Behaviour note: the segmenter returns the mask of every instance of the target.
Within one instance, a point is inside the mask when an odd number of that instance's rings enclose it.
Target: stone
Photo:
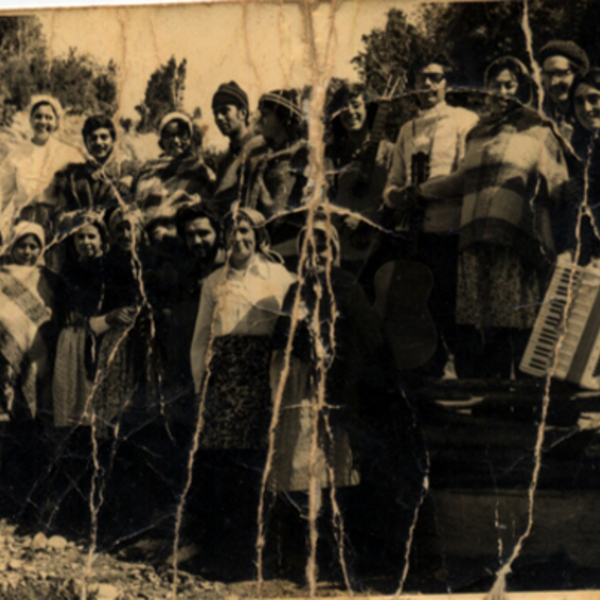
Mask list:
[[[24,563],[23,561],[15,559],[11,559],[8,564],[8,568],[13,571],[19,571],[23,567]]]
[[[118,589],[114,586],[110,584],[99,584],[97,594],[97,600],[117,600],[120,594]]]
[[[51,548],[57,550],[64,550],[67,545],[67,540],[61,536],[55,535],[48,539],[47,545]]]
[[[40,551],[45,550],[48,544],[48,540],[43,532],[38,532],[33,538],[31,542],[31,548],[35,551]]]

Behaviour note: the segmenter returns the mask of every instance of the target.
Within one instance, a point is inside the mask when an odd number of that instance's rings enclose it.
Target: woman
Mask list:
[[[150,368],[152,340],[150,334],[149,316],[143,306],[144,302],[141,284],[141,266],[139,255],[143,239],[141,216],[138,212],[117,208],[108,217],[108,229],[111,247],[106,256],[105,291],[101,309],[103,314],[109,315],[114,324],[102,337],[98,349],[98,384],[93,397],[93,404],[97,419],[96,434],[106,438],[113,424],[120,421],[125,410],[143,416],[144,410],[157,395],[155,370]]]
[[[456,319],[458,324],[466,326],[464,331],[465,341],[455,359],[461,372],[477,378],[494,377],[508,379],[516,372],[534,323],[555,253],[552,217],[561,206],[568,173],[562,145],[549,124],[521,102],[531,100],[531,86],[527,70],[520,60],[503,56],[486,69],[485,87],[491,92],[486,99],[486,113],[476,127],[468,134],[465,158],[459,170],[453,175],[428,181],[418,188],[425,199],[463,197],[460,232]]]
[[[271,411],[271,400],[269,382],[269,366],[271,355],[271,338],[284,298],[293,278],[270,249],[263,215],[254,210],[235,206],[228,227],[229,262],[213,273],[204,281],[191,350],[192,375],[204,422],[199,441],[202,456],[195,464],[199,472],[194,475],[197,487],[189,504],[201,519],[193,531],[202,531],[204,540],[210,540],[210,550],[203,559],[205,566],[217,569],[225,567],[227,571],[214,575],[232,577],[231,556],[236,556],[237,571],[233,577],[247,578],[252,576],[259,500]]]
[[[3,257],[3,265],[0,269],[0,278],[2,285],[0,308],[0,328],[2,332],[0,347],[0,364],[1,380],[0,397],[2,412],[35,418],[38,408],[49,410],[49,406],[42,401],[48,388],[48,350],[52,345],[52,327],[51,318],[53,313],[55,278],[43,265],[42,255],[45,244],[45,235],[42,227],[36,223],[22,221],[15,226],[12,238]]]
[[[56,173],[53,185],[53,193],[57,200],[54,217],[64,228],[69,228],[69,221],[60,217],[83,211],[110,209],[130,201],[129,195],[132,183],[137,171],[137,164],[129,158],[124,156],[117,142],[117,131],[112,119],[104,115],[94,115],[86,119],[82,129],[82,137],[87,153],[85,163],[70,164],[63,170]]]
[[[333,169],[330,193],[334,204],[353,212],[353,215],[340,214],[336,220],[336,224],[340,231],[341,259],[345,268],[353,272],[359,271],[368,257],[374,252],[376,243],[376,230],[359,217],[363,217],[374,223],[380,223],[382,198],[393,154],[394,147],[392,143],[383,139],[383,127],[387,110],[386,104],[367,103],[364,86],[360,84],[345,84],[334,94],[328,111],[331,117],[333,139],[324,152]],[[375,118],[379,125],[373,130]]]
[[[53,384],[54,422],[57,428],[91,425],[94,408],[92,394],[98,371],[98,353],[103,335],[113,328],[132,325],[134,317],[134,311],[118,308],[107,313],[104,309],[107,286],[106,254],[108,249],[108,236],[105,226],[97,215],[92,214],[81,217],[74,224],[74,230],[69,239],[74,246],[73,258],[67,258],[60,273],[63,281],[57,299],[60,310],[59,320],[61,327],[57,345]]]
[[[259,128],[266,143],[266,149],[262,146],[249,154],[245,179],[248,183],[242,197],[245,197],[244,205],[256,210],[270,220],[268,228],[273,247],[285,260],[287,268],[294,269],[297,261],[295,241],[304,217],[284,214],[290,209],[295,209],[302,205],[302,200],[307,180],[307,170],[309,158],[309,146],[306,140],[306,129],[301,108],[299,94],[294,90],[275,90],[262,96],[259,102]],[[274,220],[269,219],[278,214],[282,216]]]
[[[323,218],[314,218],[312,237],[307,247],[308,258],[301,282],[292,285],[285,298],[282,315],[278,319],[274,335],[274,394],[277,390],[284,354],[291,328],[292,311],[296,296],[300,290],[299,320],[296,325],[290,368],[291,375],[286,383],[278,437],[279,448],[272,476],[272,486],[278,490],[292,491],[307,490],[309,481],[308,454],[304,458],[303,469],[297,469],[302,457],[288,450],[293,449],[302,436],[299,428],[305,415],[308,423],[313,421],[308,415],[314,410],[320,383],[324,380],[327,406],[339,408],[329,413],[335,441],[336,453],[331,455],[333,448],[324,431],[321,432],[319,456],[317,462],[317,477],[323,487],[329,487],[331,483],[325,467],[328,463],[334,467],[336,486],[342,487],[355,484],[357,475],[353,470],[352,459],[344,424],[357,406],[357,383],[362,364],[361,351],[367,347],[372,353],[381,341],[379,324],[363,291],[353,275],[340,268],[340,242],[337,230]],[[317,338],[326,356],[324,372],[319,372]],[[305,226],[298,237],[299,255],[309,230]],[[331,284],[329,289],[327,273]]]
[[[70,163],[83,162],[83,155],[79,150],[58,140],[57,135],[63,120],[63,110],[58,100],[50,96],[34,96],[29,110],[30,122],[33,133],[30,143],[23,144],[12,152],[3,165],[0,174],[0,189],[2,201],[0,220],[0,232],[6,240],[16,218],[21,214],[21,218],[37,222],[47,228],[54,203],[51,191],[51,184],[55,173]]]
[[[573,170],[573,175],[570,185],[571,215],[569,220],[563,220],[570,225],[570,248],[575,249],[579,241],[580,264],[586,265],[592,257],[598,258],[600,254],[600,239],[598,234],[600,222],[600,146],[598,142],[598,135],[600,131],[600,68],[595,67],[590,69],[586,75],[576,77],[570,91],[570,102],[576,121],[572,141],[573,147],[581,161]],[[582,216],[579,239],[575,238],[575,229],[584,199],[584,181],[587,189],[587,207]]]
[[[201,441],[201,446],[221,448],[264,448],[266,431],[270,417],[269,365],[272,333],[285,295],[294,278],[281,264],[277,255],[271,251],[265,229],[265,219],[260,213],[248,208],[237,208],[232,215],[229,236],[230,263],[213,273],[204,281],[191,351],[191,364],[196,393],[201,394],[207,368],[211,370],[204,416],[206,422]],[[210,364],[205,364],[211,336],[213,335]]]
[[[280,545],[291,561],[303,564],[305,560],[307,532],[298,514],[299,506],[303,517],[307,519],[308,493],[311,486],[311,476],[315,478],[317,491],[334,486],[337,491],[337,500],[346,517],[347,501],[356,496],[353,488],[359,484],[355,443],[365,434],[360,408],[359,383],[368,363],[382,343],[381,325],[362,288],[353,274],[340,268],[340,243],[337,231],[326,218],[317,215],[313,222],[312,231],[306,226],[298,237],[299,254],[305,246],[307,258],[301,282],[291,285],[284,302],[283,314],[278,320],[274,335],[274,354],[272,364],[272,392],[275,401],[280,390],[285,353],[291,329],[293,308],[299,293],[300,301],[286,380],[283,387],[269,487],[272,492],[285,492],[278,495],[274,514],[279,516],[279,528],[283,537]],[[314,424],[318,411],[317,447],[313,450]],[[319,408],[319,395],[322,391],[324,404]],[[330,510],[330,504],[325,497],[323,504]],[[320,510],[321,500],[319,495],[316,500]],[[334,550],[333,561],[338,558]]]
[[[180,190],[192,194],[197,194],[202,198],[209,198],[217,177],[205,163],[199,154],[200,146],[197,139],[197,131],[190,117],[180,112],[171,112],[162,119],[159,128],[159,145],[163,152],[161,157],[146,164],[142,169],[134,185],[134,200],[137,206],[145,212],[151,214],[161,207],[167,197]]]
[[[260,114],[259,127],[269,149],[265,153],[263,148],[258,149],[256,155],[250,155],[249,162],[250,171],[246,201],[246,206],[257,210],[267,217],[300,205],[307,178],[305,173],[308,162],[309,147],[306,139],[306,130],[300,105],[298,95],[294,90],[275,90],[262,96],[258,107]]]

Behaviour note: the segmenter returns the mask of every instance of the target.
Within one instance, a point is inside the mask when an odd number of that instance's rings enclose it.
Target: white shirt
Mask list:
[[[32,142],[24,143],[10,153],[0,168],[0,215],[3,221],[0,229],[4,239],[8,238],[13,221],[23,207],[32,202],[41,201],[52,202],[48,190],[56,172],[64,168],[70,163],[84,163],[84,155],[76,148],[58,140],[54,137],[50,137],[46,144],[42,146],[37,145]]]
[[[256,253],[245,270],[238,270],[229,265],[221,268],[210,275],[203,283],[199,307],[191,349],[191,365],[196,393],[200,391],[206,364],[206,356],[211,336],[214,338],[227,335],[246,335],[271,336],[281,311],[284,298],[294,279],[284,266],[270,261],[260,253]]]
[[[464,156],[466,135],[477,123],[478,117],[474,112],[458,107],[449,106],[445,101],[430,109],[421,110],[418,116],[401,127],[396,144],[384,196],[386,199],[392,189],[401,189],[410,184],[412,157],[420,151],[429,157],[429,179],[448,175],[455,172]],[[425,216],[424,231],[446,231],[458,226],[460,218],[460,207],[448,202],[428,206]]]

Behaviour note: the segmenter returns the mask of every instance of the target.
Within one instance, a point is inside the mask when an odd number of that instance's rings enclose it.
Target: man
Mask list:
[[[542,66],[542,81],[546,96],[545,95],[544,109],[546,113],[557,125],[560,132],[566,140],[570,142],[573,134],[573,123],[572,118],[569,114],[569,91],[576,75],[583,75],[589,70],[589,60],[585,51],[575,43],[571,41],[553,40],[541,48],[539,55],[539,61]]]
[[[87,118],[82,129],[82,134],[88,155],[86,162],[81,164],[71,164],[55,175],[53,194],[56,198],[54,218],[57,223],[64,214],[82,210],[100,210],[113,207],[124,201],[128,201],[131,184],[138,168],[133,160],[124,160],[118,156],[116,145],[116,129],[111,119],[103,114]]]
[[[213,211],[222,216],[228,212],[232,203],[240,198],[240,185],[245,162],[249,153],[264,146],[264,139],[249,129],[249,104],[247,94],[233,81],[220,85],[213,98],[212,105],[215,122],[221,133],[230,139],[229,148],[218,164],[216,188],[213,201],[209,203]]]
[[[414,197],[410,192],[412,187],[431,179],[451,174],[456,170],[464,155],[466,135],[479,120],[476,114],[463,108],[449,106],[445,99],[447,87],[446,65],[441,60],[430,62],[416,72],[414,79],[416,95],[420,110],[418,116],[402,126],[396,144],[384,196],[384,203],[389,207],[404,212],[412,210]],[[444,346],[452,353],[456,334],[453,314],[456,290],[456,269],[458,236],[448,234],[456,234],[460,225],[460,199],[455,201],[431,202],[423,207],[422,223],[418,230],[417,258],[432,270],[435,283],[430,299],[430,307],[440,335],[439,351],[432,361],[433,375],[439,376],[443,374],[447,356]]]
[[[190,350],[198,309],[202,282],[213,270],[224,262],[224,253],[220,245],[220,224],[213,214],[205,208],[204,203],[198,202],[182,206],[177,212],[175,219],[178,235],[182,244],[184,254],[181,261],[178,276],[178,293],[172,316],[171,341],[169,345],[169,358],[175,377],[173,383],[179,390],[191,391],[192,387],[190,360]]]

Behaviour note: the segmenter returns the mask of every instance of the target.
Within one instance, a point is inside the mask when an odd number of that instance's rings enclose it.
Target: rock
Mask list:
[[[189,560],[195,556],[200,552],[200,548],[195,544],[191,544],[180,548],[177,552],[177,564],[185,562]],[[165,561],[167,565],[172,565],[175,557],[173,553]]]
[[[48,542],[48,540],[43,532],[38,532],[33,538],[31,542],[31,548],[35,551],[41,551],[46,549]]]
[[[24,564],[23,561],[15,559],[11,559],[8,564],[8,568],[13,571],[20,571]]]
[[[97,600],[115,600],[119,597],[119,593],[118,589],[114,586],[109,584],[98,584]]]
[[[61,536],[55,535],[48,539],[47,544],[50,548],[57,550],[64,550],[67,545],[67,540]]]

